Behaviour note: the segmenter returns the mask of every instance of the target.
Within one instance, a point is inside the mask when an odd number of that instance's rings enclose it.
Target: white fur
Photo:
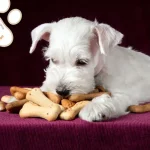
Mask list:
[[[125,48],[117,45],[121,42],[123,35],[108,25],[90,21],[79,17],[72,18],[63,19],[57,22],[45,24],[39,26],[32,31],[32,40],[33,42],[30,51],[32,53],[36,47],[37,42],[42,39],[49,41],[50,45],[44,52],[45,57],[50,61],[50,63],[46,70],[46,78],[41,88],[44,91],[51,91],[55,93],[57,88],[61,89],[65,88],[70,90],[70,94],[77,93],[87,93],[93,90],[96,85],[102,85],[106,89],[112,93],[112,96],[107,95],[103,95],[99,97],[94,98],[91,103],[90,103],[81,110],[79,116],[83,119],[89,121],[100,121],[105,119],[118,117],[124,115],[128,113],[127,110],[128,106],[150,101],[150,57],[142,53],[135,51],[130,48]],[[77,58],[83,59],[88,61],[87,65],[83,66],[76,66],[75,62]],[[53,63],[51,59],[55,60],[55,64]]]

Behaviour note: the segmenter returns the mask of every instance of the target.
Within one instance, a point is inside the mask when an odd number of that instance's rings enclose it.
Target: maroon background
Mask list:
[[[109,1],[97,1],[99,2],[84,0],[80,0],[80,2],[74,1],[64,1],[38,0],[11,0],[12,4],[8,12],[4,14],[0,14],[0,16],[6,24],[12,31],[14,35],[14,41],[12,45],[6,48],[0,48],[0,71],[1,69],[0,78],[0,85],[40,85],[44,79],[44,73],[43,69],[47,64],[44,60],[42,54],[41,49],[45,42],[40,41],[38,47],[35,52],[31,56],[28,52],[31,44],[31,40],[30,33],[33,28],[40,24],[47,22],[56,21],[60,19],[65,17],[76,16],[81,16],[91,20],[97,18],[99,22],[101,22],[109,24],[118,30],[122,32],[125,36],[123,40],[123,46],[132,46],[136,49],[150,55],[150,5],[144,0],[124,0],[120,2],[120,0],[113,0],[113,3]],[[16,8],[22,10],[23,16],[22,21],[17,25],[13,26],[7,23],[7,15],[10,10]]]

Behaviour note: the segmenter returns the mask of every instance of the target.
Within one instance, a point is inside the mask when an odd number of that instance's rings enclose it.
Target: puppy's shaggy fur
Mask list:
[[[87,93],[93,90],[96,85],[102,85],[106,89],[112,93],[112,98],[108,95],[103,95],[99,97],[94,98],[91,103],[84,107],[81,111],[79,115],[82,119],[89,121],[100,121],[105,119],[118,117],[122,115],[128,114],[127,110],[128,106],[138,104],[142,102],[148,102],[150,99],[150,57],[142,53],[133,50],[129,48],[125,48],[117,45],[121,42],[123,36],[122,34],[106,24],[100,24],[96,21],[93,22],[79,17],[72,18],[63,19],[57,22],[43,24],[35,28],[32,32],[32,45],[30,49],[30,54],[35,50],[37,43],[41,38],[49,42],[49,47],[45,50],[44,54],[46,58],[50,63],[46,70],[46,78],[41,88],[44,91],[51,91],[55,93],[64,94]]]

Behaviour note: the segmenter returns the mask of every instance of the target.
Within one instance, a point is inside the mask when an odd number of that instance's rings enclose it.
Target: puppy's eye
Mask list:
[[[58,60],[56,60],[52,58],[51,57],[51,61],[55,64],[58,64]]]
[[[87,61],[85,60],[80,59],[76,61],[76,66],[83,66],[87,65]]]

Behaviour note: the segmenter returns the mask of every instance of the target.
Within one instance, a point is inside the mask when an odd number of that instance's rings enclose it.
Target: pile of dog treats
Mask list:
[[[11,97],[10,95],[6,95],[1,98],[0,105],[0,111],[5,111],[5,110],[11,113],[19,113],[20,118],[38,117],[43,118],[49,121],[53,121],[59,118],[63,120],[73,120],[79,113],[82,108],[90,102],[94,97],[101,96],[101,95],[106,93],[110,95],[112,95],[110,93],[105,91],[103,87],[98,87],[92,92],[88,94],[74,94],[64,98],[59,95],[54,94],[50,92],[43,92],[38,88],[25,88],[15,87],[15,86],[10,88]],[[142,112],[150,111],[150,104],[145,104],[147,105],[129,106],[128,111],[139,113]]]
[[[88,94],[74,94],[66,98],[64,98],[58,95],[54,94],[50,92],[43,92],[38,88],[32,88],[34,89],[29,88],[11,87],[10,90],[11,96],[6,95],[1,98],[0,107],[0,111],[4,111],[5,110],[11,113],[19,113],[20,117],[23,118],[34,117],[38,117],[43,118],[49,121],[53,121],[57,119],[59,117],[60,119],[67,120],[71,120],[75,118],[83,107],[90,102],[93,98],[101,95],[105,93],[111,94],[110,93],[105,91],[102,87],[99,87],[92,92]]]

